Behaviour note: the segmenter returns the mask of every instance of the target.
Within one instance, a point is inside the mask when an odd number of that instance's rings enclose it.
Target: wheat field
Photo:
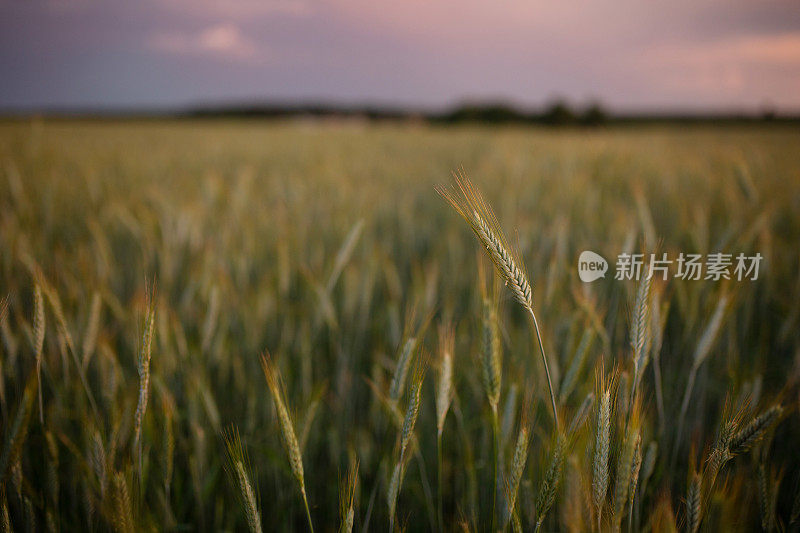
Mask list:
[[[791,531],[800,528],[800,388],[800,132],[791,127],[652,127],[568,129],[319,122],[21,120],[0,121],[0,418],[2,425],[0,516],[4,530],[27,531],[440,531]],[[757,280],[615,280],[613,263],[620,252],[762,254]],[[590,249],[612,262],[606,277],[587,284],[578,278],[578,254]]]

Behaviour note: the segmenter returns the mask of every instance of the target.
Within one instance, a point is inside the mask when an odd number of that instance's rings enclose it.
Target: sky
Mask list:
[[[343,105],[366,104],[439,109],[465,101],[504,101],[535,108],[561,97],[579,106],[596,100],[616,111],[758,111],[769,108],[784,112],[800,112],[800,0],[779,0],[355,0],[0,0],[0,109],[87,108],[171,108],[210,104],[323,101]]]

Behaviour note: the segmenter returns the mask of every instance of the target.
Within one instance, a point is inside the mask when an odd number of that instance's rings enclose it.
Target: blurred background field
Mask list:
[[[672,281],[654,284],[664,310],[663,346],[642,379],[642,447],[656,441],[659,450],[649,479],[641,479],[631,530],[685,528],[687,479],[692,465],[701,465],[724,418],[726,401],[747,420],[777,402],[785,413],[750,453],[732,459],[715,486],[702,522],[708,530],[788,529],[798,506],[800,422],[797,415],[800,354],[800,133],[795,126],[702,127],[660,126],[559,129],[322,121],[191,120],[85,121],[21,119],[0,122],[0,296],[9,304],[2,325],[0,408],[3,431],[3,514],[16,529],[124,529],[127,514],[137,530],[238,530],[246,527],[246,515],[225,472],[224,429],[236,425],[249,458],[265,530],[287,531],[305,528],[305,513],[281,444],[278,423],[258,356],[267,348],[282,376],[302,451],[311,517],[320,532],[338,528],[340,483],[354,458],[360,461],[353,530],[385,530],[389,523],[386,496],[398,429],[384,398],[406,339],[418,338],[417,358],[429,353],[432,366],[423,385],[416,449],[398,499],[396,523],[410,531],[435,529],[437,522],[435,380],[442,324],[455,326],[454,401],[443,432],[443,509],[447,530],[461,522],[486,531],[492,498],[492,437],[478,360],[481,348],[480,248],[466,225],[434,190],[461,167],[483,191],[524,259],[565,425],[596,386],[598,373],[619,369],[618,380],[630,379],[629,312],[636,284],[613,280],[613,260],[624,251],[656,250],[677,253],[763,254],[758,281]],[[537,347],[524,312],[502,291],[503,384],[501,390],[501,467],[511,461],[523,396],[533,394],[534,421],[529,456],[516,509],[526,532],[537,522],[535,501],[553,446],[553,422]],[[574,436],[555,500],[542,529],[584,531],[593,525],[589,494],[596,406]],[[155,280],[156,308],[149,399],[142,425],[142,466],[140,474],[132,427],[140,389],[137,363],[146,309],[147,286]],[[724,294],[730,301],[709,356],[698,372],[681,439],[674,427],[697,343]],[[27,379],[35,369],[34,292],[37,271],[61,302],[63,321],[48,295],[39,399],[25,400]],[[577,256],[591,249],[610,259],[612,271],[603,280],[584,285],[577,277]],[[654,364],[660,364],[665,414],[656,406]],[[763,467],[768,486],[766,507],[756,473]],[[575,356],[585,336],[591,343],[578,366]],[[13,429],[27,405],[21,434]]]

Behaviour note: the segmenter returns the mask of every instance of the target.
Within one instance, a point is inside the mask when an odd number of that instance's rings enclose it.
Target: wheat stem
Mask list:
[[[444,528],[443,513],[443,470],[442,437],[440,432],[437,436],[437,473],[438,487],[437,504],[438,510],[438,523],[439,531],[442,532]]]
[[[491,526],[491,531],[495,533],[496,519],[496,505],[498,486],[498,456],[500,452],[499,449],[499,428],[497,408],[496,404],[492,406],[492,422],[493,444],[493,467],[492,490],[492,503]]]
[[[555,396],[546,355],[543,345],[537,320],[532,308],[533,307],[529,307],[528,310],[532,318],[537,339],[546,376],[550,396],[555,428],[557,433],[560,431]]]

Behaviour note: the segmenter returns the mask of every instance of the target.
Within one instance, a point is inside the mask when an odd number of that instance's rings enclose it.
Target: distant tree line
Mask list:
[[[766,109],[759,114],[681,113],[664,112],[658,113],[616,114],[609,111],[598,101],[581,107],[575,107],[562,100],[557,100],[540,109],[526,110],[504,102],[464,103],[443,112],[425,112],[408,109],[375,106],[369,107],[325,105],[258,105],[234,107],[208,107],[189,110],[181,115],[192,117],[223,117],[284,118],[297,117],[320,118],[357,118],[367,120],[416,120],[445,125],[452,124],[473,123],[502,125],[507,124],[535,124],[549,126],[597,127],[606,124],[645,124],[649,123],[704,124],[723,124],[800,123],[800,115],[779,115],[772,109]]]
[[[609,119],[609,115],[599,103],[594,103],[583,109],[576,109],[559,100],[546,107],[541,111],[535,111],[527,112],[506,104],[472,105],[463,105],[441,115],[431,117],[433,121],[445,123],[474,122],[502,124],[503,123],[536,123],[555,126],[564,125],[575,125],[594,126],[606,123]]]
[[[156,119],[167,117],[188,118],[318,119],[337,119],[375,121],[413,121],[444,125],[473,123],[494,125],[527,124],[560,127],[596,127],[608,124],[620,125],[655,124],[716,124],[739,125],[774,123],[796,125],[800,124],[800,114],[780,114],[771,108],[766,108],[760,113],[687,113],[665,112],[620,114],[609,111],[597,101],[581,107],[573,106],[563,100],[557,100],[539,109],[524,109],[505,102],[487,102],[465,103],[444,111],[421,111],[410,108],[381,106],[348,106],[326,103],[278,103],[230,105],[207,105],[178,110],[142,110],[52,109],[39,112],[12,113],[7,117],[43,116],[48,118],[83,119]]]

